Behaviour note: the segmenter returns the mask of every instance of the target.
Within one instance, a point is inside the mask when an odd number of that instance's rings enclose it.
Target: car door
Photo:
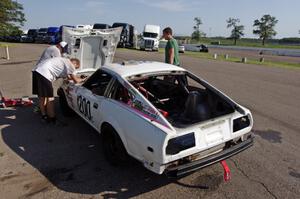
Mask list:
[[[77,107],[78,113],[95,128],[97,129],[99,124],[101,120],[101,115],[100,113],[102,109],[101,108],[102,102],[106,99],[105,95],[107,90],[113,79],[112,75],[111,75],[100,69],[99,69],[80,87],[78,89],[76,97]]]

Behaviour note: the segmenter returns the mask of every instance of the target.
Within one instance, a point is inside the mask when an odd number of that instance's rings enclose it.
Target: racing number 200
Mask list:
[[[82,113],[87,119],[91,120],[92,118],[91,114],[91,110],[90,101],[85,98],[81,96],[78,96],[77,98],[77,102],[78,108],[81,114]]]

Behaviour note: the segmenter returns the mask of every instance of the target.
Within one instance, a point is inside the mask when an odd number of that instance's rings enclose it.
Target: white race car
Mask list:
[[[68,29],[66,34],[70,37],[69,44],[71,55],[80,58],[82,62],[81,69],[76,73],[88,76],[87,80],[81,84],[65,81],[58,91],[61,108],[64,114],[75,112],[79,115],[102,135],[102,143],[104,154],[108,161],[113,164],[124,164],[128,159],[129,155],[143,163],[144,167],[158,174],[165,173],[170,176],[180,176],[228,158],[248,148],[253,145],[253,137],[251,131],[253,124],[253,119],[249,110],[238,104],[205,81],[183,68],[159,62],[148,62],[130,61],[117,64],[111,64],[118,40],[119,30],[113,29],[106,32],[99,31],[93,35],[79,34],[73,29]]]

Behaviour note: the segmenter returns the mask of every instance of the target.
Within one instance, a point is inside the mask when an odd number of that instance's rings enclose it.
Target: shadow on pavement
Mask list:
[[[272,143],[282,143],[282,139],[281,132],[275,131],[276,130],[272,130],[268,129],[270,130],[253,130],[254,134],[255,134],[261,137],[261,138],[266,140]]]
[[[62,127],[52,126],[41,122],[39,115],[33,113],[33,107],[22,107],[15,109],[4,109],[0,110],[0,121],[2,137],[5,143],[17,154],[35,168],[39,170],[53,185],[62,190],[69,192],[85,194],[100,194],[105,197],[132,197],[161,187],[172,182],[163,175],[159,176],[147,170],[139,164],[135,163],[129,167],[124,168],[114,167],[108,164],[102,154],[99,134],[79,117],[67,118],[63,118],[64,122],[68,125]],[[202,188],[206,189],[208,188],[199,186],[196,188]],[[57,118],[62,118],[59,114]]]

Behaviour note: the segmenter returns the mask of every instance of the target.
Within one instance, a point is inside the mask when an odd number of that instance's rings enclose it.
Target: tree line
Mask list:
[[[18,3],[17,1],[9,0],[1,0],[0,3],[0,36],[11,36],[20,35],[22,32],[20,28],[23,26],[25,21],[26,21],[25,16],[23,12],[23,8],[22,4]]]
[[[259,19],[256,19],[253,24],[254,29],[253,30],[253,34],[258,35],[259,37],[262,41],[262,45],[265,45],[266,41],[267,40],[272,38],[278,33],[275,31],[275,27],[278,22],[278,21],[275,17],[268,14],[264,15]],[[232,28],[230,38],[234,40],[234,45],[238,44],[237,43],[237,40],[244,36],[244,25],[240,25],[240,19],[236,18],[232,18],[230,17],[227,21],[226,19],[227,24],[227,28]],[[193,28],[194,30],[192,34],[192,39],[199,41],[201,37],[202,36],[206,34],[200,30],[200,26],[202,22],[200,17],[196,17],[195,16],[194,21],[196,25]],[[299,33],[300,35],[300,31],[299,29]],[[198,34],[201,33],[203,34]]]
[[[0,36],[13,36],[22,34],[21,28],[26,20],[23,11],[23,5],[13,0],[0,0]],[[262,45],[265,45],[266,40],[270,39],[276,35],[275,27],[278,21],[275,17],[268,14],[261,16],[261,19],[256,19],[253,24],[254,29],[253,30],[253,34],[258,35],[262,41]],[[234,40],[234,44],[236,45],[238,40],[244,35],[244,25],[240,25],[240,19],[236,18],[230,18],[226,20],[227,24],[227,28],[232,28],[230,38]],[[195,24],[193,27],[193,32],[191,36],[193,40],[199,41],[201,37],[206,37],[206,34],[202,31],[201,31],[200,27],[203,23],[200,17],[195,17],[194,20]],[[300,35],[300,29],[299,32]]]

